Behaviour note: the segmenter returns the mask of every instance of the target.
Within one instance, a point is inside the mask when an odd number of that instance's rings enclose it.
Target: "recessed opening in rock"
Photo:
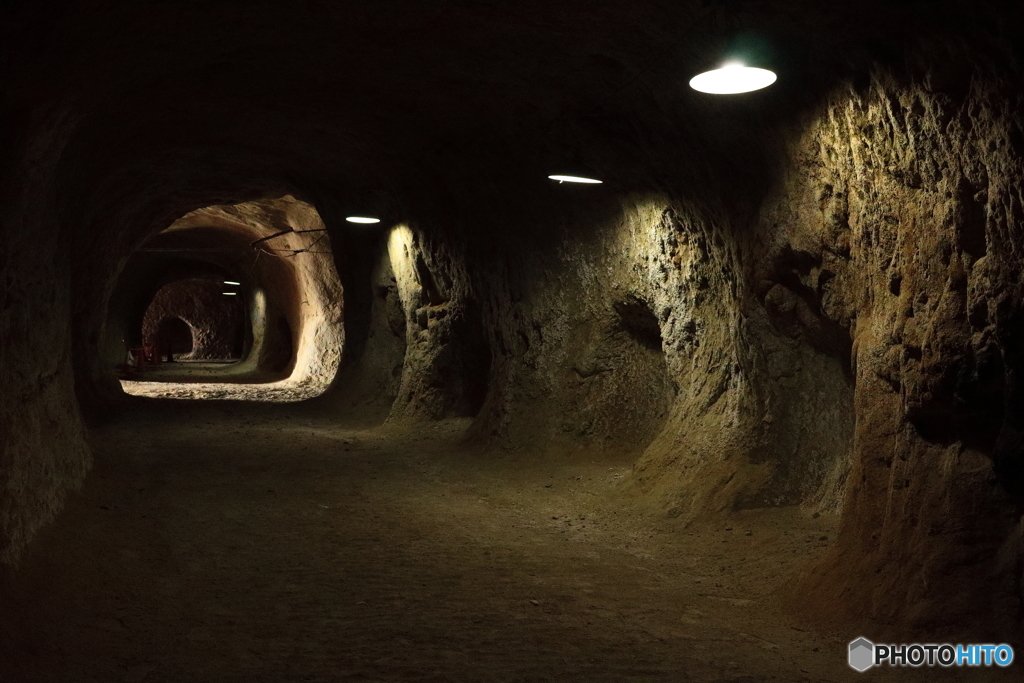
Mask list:
[[[172,342],[175,359],[189,362],[236,361],[242,358],[246,333],[246,318],[243,301],[237,287],[225,285],[223,278],[187,278],[166,284],[156,294],[146,311],[142,326],[143,346],[157,352],[157,358],[167,358]],[[181,330],[182,342],[176,342],[166,329],[167,324],[174,324]],[[189,334],[184,338],[185,329]]]
[[[578,2],[124,2],[7,0],[0,12],[0,682],[355,681],[780,682],[853,680],[872,644],[1007,644],[1024,653],[1024,44],[1024,4],[982,0],[817,3],[788,0]],[[1019,664],[906,668],[871,662],[865,677],[946,681],[1019,680]],[[713,95],[688,84],[734,60],[771,71],[778,79],[752,92]]]
[[[168,362],[173,362],[193,353],[195,346],[195,337],[192,326],[179,317],[162,317],[151,329],[151,333],[143,337],[149,340],[146,345],[155,351],[153,360],[158,363],[161,358]]]

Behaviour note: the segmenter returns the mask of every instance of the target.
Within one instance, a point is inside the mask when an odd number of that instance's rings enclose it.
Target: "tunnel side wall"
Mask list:
[[[466,257],[458,242],[432,239],[421,227],[402,224],[394,227],[389,234],[388,254],[404,319],[405,349],[401,379],[389,416],[389,420],[420,419],[438,419],[444,417],[471,417],[476,415],[486,389],[490,359],[490,353],[480,320],[478,303],[466,267]]]
[[[0,138],[4,152],[0,168],[0,234],[3,240],[0,256],[0,398],[0,563],[14,564],[35,532],[61,509],[67,490],[77,488],[91,463],[84,427],[74,395],[74,376],[72,371],[70,314],[72,290],[67,274],[68,241],[59,228],[54,178],[59,155],[75,121],[62,106],[21,107],[6,102],[0,110]]]
[[[902,627],[953,629],[965,620],[985,622],[997,633],[1018,628],[1022,598],[1020,389],[1022,291],[1019,277],[1022,216],[1022,103],[1014,80],[980,65],[975,71],[878,69],[867,83],[843,83],[824,104],[765,144],[778,156],[778,171],[763,192],[747,194],[753,210],[729,210],[726,200],[692,203],[670,193],[617,200],[616,207],[570,215],[544,226],[545,240],[499,240],[496,248],[473,242],[455,251],[440,228],[402,237],[400,252],[408,263],[395,272],[407,319],[409,348],[425,345],[405,360],[401,391],[392,412],[432,418],[448,414],[443,382],[424,361],[443,356],[446,344],[468,343],[475,330],[455,334],[431,320],[436,308],[459,296],[479,300],[481,326],[490,349],[489,382],[471,431],[480,442],[512,448],[633,448],[642,451],[631,481],[646,505],[683,519],[747,508],[795,504],[817,513],[841,513],[840,536],[831,556],[798,585],[793,604]],[[518,227],[497,222],[486,232],[489,238]],[[433,305],[424,283],[442,293]]]
[[[478,244],[467,266],[468,289],[481,301],[481,321],[491,352],[487,391],[470,432],[475,441],[504,448],[610,450],[640,454],[632,484],[641,493],[640,504],[688,520],[709,512],[805,503],[825,512],[840,508],[850,459],[854,420],[849,331],[768,280],[759,283],[772,292],[767,305],[748,290],[750,279],[744,249],[728,214],[660,194],[634,194],[621,198],[600,195],[538,231],[537,241],[514,240],[489,250]],[[778,272],[768,269],[776,281],[788,281],[787,260],[779,257]],[[490,233],[524,234],[521,229],[494,226]]]
[[[809,606],[823,602],[882,623],[951,628],[972,617],[1005,634],[1022,616],[1021,488],[1023,471],[1020,405],[1022,287],[1020,278],[1024,163],[1024,110],[1018,78],[977,63],[975,70],[956,67],[967,59],[953,54],[920,73],[878,71],[868,85],[838,90],[830,103],[789,140],[789,172],[761,215],[762,244],[785,241],[792,251],[813,254],[819,264],[799,277],[801,287],[818,293],[822,313],[851,331],[851,367],[855,380],[853,462],[844,504],[839,542],[832,556],[794,599]]]

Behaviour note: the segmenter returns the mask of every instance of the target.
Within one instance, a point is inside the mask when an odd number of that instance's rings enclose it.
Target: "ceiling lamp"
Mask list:
[[[240,282],[225,280],[224,279],[223,284],[227,285],[240,286],[241,284]]]
[[[350,223],[365,224],[375,224],[380,222],[380,219],[371,217],[350,216],[345,219]]]
[[[557,181],[561,184],[565,182],[584,184],[602,184],[601,180],[584,177],[568,175],[548,175],[549,179]]]
[[[236,296],[237,294],[237,292],[223,292],[222,294],[226,296]]]
[[[730,63],[718,69],[705,72],[693,77],[689,83],[692,88],[700,92],[712,94],[735,94],[755,91],[769,86],[777,80],[776,74],[770,70],[753,67],[749,67],[736,63]]]

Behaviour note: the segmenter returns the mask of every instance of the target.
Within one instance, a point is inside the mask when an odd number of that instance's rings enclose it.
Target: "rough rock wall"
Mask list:
[[[544,446],[554,440],[571,440],[582,445],[643,447],[664,421],[670,391],[658,319],[653,312],[657,297],[642,276],[630,273],[629,261],[621,258],[622,243],[613,238],[583,245],[573,241],[562,225],[561,251],[523,253],[522,248],[467,243],[446,230],[398,224],[387,233],[387,266],[375,272],[377,296],[364,356],[358,365],[365,375],[373,367],[383,377],[383,359],[399,360],[390,373],[401,381],[394,389],[390,419],[436,419],[455,416],[476,416],[474,432],[478,440],[510,447]],[[400,334],[404,339],[403,352],[384,353]],[[602,272],[613,264],[622,272]],[[625,280],[645,283],[623,287]]]
[[[341,366],[330,389],[316,403],[328,405],[330,410],[351,418],[355,416],[376,424],[384,420],[390,411],[402,380],[405,352],[406,320],[385,239],[371,239],[354,261],[362,264],[363,268],[352,267],[353,263],[344,261],[340,273],[346,288],[346,345],[343,351]],[[336,258],[352,257],[351,251],[343,248]]]
[[[849,459],[853,420],[853,393],[848,344],[839,325],[824,320],[790,290],[768,284],[774,319],[763,306],[750,306],[745,290],[750,280],[729,215],[655,194],[620,197],[598,195],[549,229],[539,242],[525,246],[506,243],[488,253],[475,252],[471,271],[493,357],[487,396],[473,426],[477,438],[504,446],[611,448],[645,454],[637,464],[634,481],[647,503],[674,516],[696,517],[707,512],[760,506],[807,503],[826,511],[839,507]]]
[[[856,426],[853,441],[853,465],[837,551],[817,576],[815,598],[836,596],[843,609],[889,623],[906,622],[953,627],[967,616],[975,616],[997,631],[1022,619],[1021,489],[1023,468],[1020,405],[1022,296],[1020,247],[1023,243],[1024,111],[1019,76],[998,75],[982,64],[974,71],[936,67],[920,76],[879,72],[867,87],[840,89],[825,109],[798,134],[791,147],[792,170],[765,213],[763,229],[816,262],[801,278],[802,287],[819,295],[822,312],[851,332]]]
[[[621,196],[598,193],[590,197],[562,197],[533,215],[542,223],[534,230],[522,230],[523,215],[493,220],[485,240],[453,239],[443,231],[396,226],[389,234],[389,260],[405,320],[390,323],[391,335],[371,336],[369,350],[403,330],[408,341],[392,418],[476,415],[471,433],[478,442],[513,448],[608,448],[646,454],[637,464],[635,482],[647,503],[673,516],[692,518],[708,512],[769,505],[808,504],[823,512],[839,509],[849,468],[854,416],[849,334],[840,324],[826,318],[793,278],[809,265],[785,248],[761,278],[748,273],[731,215],[654,194]],[[382,304],[392,290],[380,288]],[[374,320],[384,322],[383,306]]]
[[[405,350],[401,380],[390,415],[391,419],[419,417],[434,419],[449,416],[474,416],[484,396],[489,372],[490,356],[466,267],[465,255],[454,244],[435,241],[428,245],[425,233],[403,224],[394,227],[389,234],[388,253],[404,318]]]
[[[799,587],[796,601],[879,623],[953,630],[967,623],[985,623],[998,635],[1019,627],[1022,612],[1020,368],[1021,292],[1020,288],[1022,111],[1017,78],[984,70],[956,72],[879,69],[869,82],[837,87],[824,104],[782,132],[775,142],[780,171],[751,216],[659,196],[626,198],[617,212],[597,212],[552,227],[548,248],[502,241],[497,255],[475,245],[464,266],[438,266],[453,275],[437,289],[479,299],[492,356],[488,392],[474,425],[475,434],[494,443],[548,447],[557,442],[646,448],[631,484],[668,515],[688,517],[749,507],[801,504],[816,512],[841,512],[841,533],[833,556]],[[435,407],[426,359],[441,357],[447,334],[432,336],[425,278],[409,266],[396,274],[411,329],[408,345],[425,344],[405,366],[402,386]],[[432,264],[456,261],[458,253],[409,234],[401,242],[412,264],[418,248]]]
[[[75,123],[63,106],[32,108],[23,103],[5,99],[0,106],[0,229],[4,242],[0,254],[0,387],[4,396],[0,403],[0,563],[15,563],[32,535],[61,509],[66,490],[78,487],[92,461],[74,395],[71,356],[70,311],[71,287],[64,275],[70,254],[58,226],[54,178],[66,136]]]
[[[747,264],[759,262],[762,254],[744,254],[735,222],[725,213],[710,213],[706,207],[650,201],[638,211],[628,212],[632,248],[616,250],[632,262],[632,271],[641,273],[661,319],[669,381],[673,388],[667,422],[636,465],[635,485],[671,516],[690,518],[712,511],[808,503],[822,509],[837,507],[848,462],[848,438],[852,431],[852,392],[841,335],[823,327],[806,301],[777,283],[753,282]],[[767,290],[767,307],[750,306],[749,289],[759,286]],[[806,322],[811,331],[805,334],[799,323]]]
[[[231,359],[240,357],[244,333],[245,317],[242,300],[239,296],[224,296],[225,287],[219,280],[199,279],[187,279],[170,283],[159,290],[145,313],[142,334],[144,339],[153,340],[160,322],[168,318],[179,318],[191,327],[193,344],[191,352],[181,357],[187,360]]]
[[[475,415],[486,392],[490,354],[466,265],[466,255],[459,247],[438,235],[401,223],[385,229],[347,237],[355,239],[347,245],[357,257],[347,262],[341,254],[353,301],[347,301],[353,314],[347,318],[348,339],[353,341],[346,347],[344,364],[327,399],[338,410],[383,420],[434,420],[447,417]]]
[[[668,348],[661,332],[663,307],[642,263],[643,254],[624,255],[632,246],[641,248],[632,223],[614,211],[610,219],[604,201],[598,210],[566,215],[535,243],[526,237],[529,256],[522,253],[523,244],[503,240],[495,252],[476,251],[474,269],[483,306],[482,316],[493,354],[490,388],[473,429],[479,438],[509,446],[543,447],[547,444],[576,447],[642,449],[664,423],[672,387],[667,375]],[[585,229],[588,239],[579,238],[576,226],[596,221],[601,230]],[[499,227],[496,231],[516,237],[523,234],[520,229]]]

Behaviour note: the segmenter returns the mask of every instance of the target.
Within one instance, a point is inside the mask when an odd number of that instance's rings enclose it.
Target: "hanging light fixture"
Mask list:
[[[711,32],[723,31],[728,37],[717,53],[717,57],[712,53],[702,72],[692,77],[689,82],[690,87],[700,92],[721,95],[747,93],[765,88],[776,82],[777,76],[774,70],[782,57],[773,41],[761,32],[742,29],[739,15],[726,9],[722,17],[723,26]]]
[[[693,77],[689,82],[691,88],[700,92],[712,94],[736,94],[760,90],[773,84],[777,79],[776,74],[768,69],[744,66],[740,63],[733,62],[725,65],[720,68],[704,72]]]
[[[373,217],[354,216],[350,216],[346,218],[347,222],[358,224],[373,224],[380,223],[380,219]]]
[[[602,184],[603,181],[596,179],[586,177],[570,175],[550,175],[547,177],[560,183],[594,184]]]

